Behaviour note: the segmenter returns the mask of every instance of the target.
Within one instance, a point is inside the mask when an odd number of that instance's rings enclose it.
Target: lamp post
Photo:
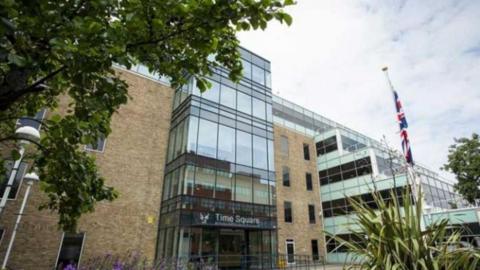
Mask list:
[[[16,222],[14,226],[10,240],[2,265],[2,270],[5,269],[12,249],[16,234],[19,225],[27,202],[30,191],[31,188],[34,182],[38,182],[39,178],[37,174],[35,173],[29,173],[25,175],[24,180],[26,180],[27,187],[22,203],[20,210],[18,214]]]
[[[8,198],[17,173],[19,169],[25,150],[25,145],[29,144],[30,141],[39,141],[40,137],[40,134],[38,130],[32,127],[28,126],[24,126],[17,129],[15,132],[16,137],[20,139],[19,145],[19,149],[20,157],[15,161],[10,175],[3,195],[0,202],[0,215],[1,215],[5,207]]]

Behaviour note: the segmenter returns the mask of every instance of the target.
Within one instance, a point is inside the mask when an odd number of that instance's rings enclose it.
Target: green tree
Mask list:
[[[455,143],[449,147],[448,162],[441,168],[447,171],[454,173],[458,181],[454,186],[455,190],[459,192],[463,197],[471,203],[480,198],[480,139],[478,134],[473,133],[471,139],[467,138],[454,139]]]
[[[43,122],[39,151],[32,157],[41,177],[41,187],[50,199],[40,207],[56,211],[59,215],[59,225],[66,230],[74,229],[81,214],[92,211],[96,202],[103,200],[113,200],[117,195],[113,188],[105,186],[103,177],[98,175],[94,159],[81,150],[81,145],[95,142],[98,137],[109,134],[111,117],[128,99],[128,85],[118,77],[112,66],[115,62],[128,68],[140,62],[146,65],[150,71],[169,77],[174,88],[186,82],[185,74],[195,77],[199,88],[203,91],[210,87],[204,76],[211,74],[211,67],[221,65],[231,70],[229,75],[232,80],[239,80],[242,70],[238,49],[237,31],[253,29],[266,29],[268,21],[275,19],[290,26],[292,18],[283,10],[286,6],[294,4],[292,0],[227,0],[223,1],[207,0],[36,0],[6,0],[0,2],[0,142],[5,150],[14,138],[15,120],[21,116],[32,115],[42,108],[47,108],[54,115]],[[67,97],[68,108],[65,113],[59,113],[60,97]],[[208,61],[209,55],[214,55],[214,61]]]

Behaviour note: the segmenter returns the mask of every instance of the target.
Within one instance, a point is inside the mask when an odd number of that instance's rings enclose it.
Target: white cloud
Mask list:
[[[272,61],[273,91],[281,96],[376,139],[385,134],[391,145],[399,145],[392,98],[380,68],[389,65],[392,80],[404,104],[406,115],[410,125],[410,134],[414,158],[418,161],[437,171],[446,160],[447,150],[454,137],[470,136],[472,132],[479,132],[480,100],[480,1],[421,1],[379,0],[375,1],[335,0],[299,0],[297,5],[288,10],[295,20],[290,28],[273,22],[266,31],[246,32],[239,35],[242,45]]]

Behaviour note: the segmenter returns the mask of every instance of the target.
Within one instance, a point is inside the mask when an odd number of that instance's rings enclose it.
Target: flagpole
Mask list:
[[[417,201],[417,187],[416,189],[417,183],[416,174],[413,168],[413,160],[412,163],[409,163],[406,157],[407,152],[406,154],[404,147],[402,147],[402,150],[404,155],[406,168],[407,178],[407,183],[409,174],[412,180],[412,187],[414,190],[412,191],[414,200]],[[394,95],[394,98],[395,106],[397,106],[396,101],[395,90],[391,81],[388,71],[388,67],[386,66],[381,69],[384,73],[388,84],[392,94]],[[402,132],[402,128],[400,128],[400,132]]]
[[[388,67],[386,66],[382,68],[382,70],[384,73],[386,77],[386,79],[392,93],[394,92],[394,88],[392,83],[391,82],[388,72]]]

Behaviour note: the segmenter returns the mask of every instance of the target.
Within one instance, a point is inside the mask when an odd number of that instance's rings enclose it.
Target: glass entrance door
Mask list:
[[[225,229],[220,229],[219,236],[219,244],[218,263],[219,269],[246,269],[247,249],[245,239],[245,230]]]

